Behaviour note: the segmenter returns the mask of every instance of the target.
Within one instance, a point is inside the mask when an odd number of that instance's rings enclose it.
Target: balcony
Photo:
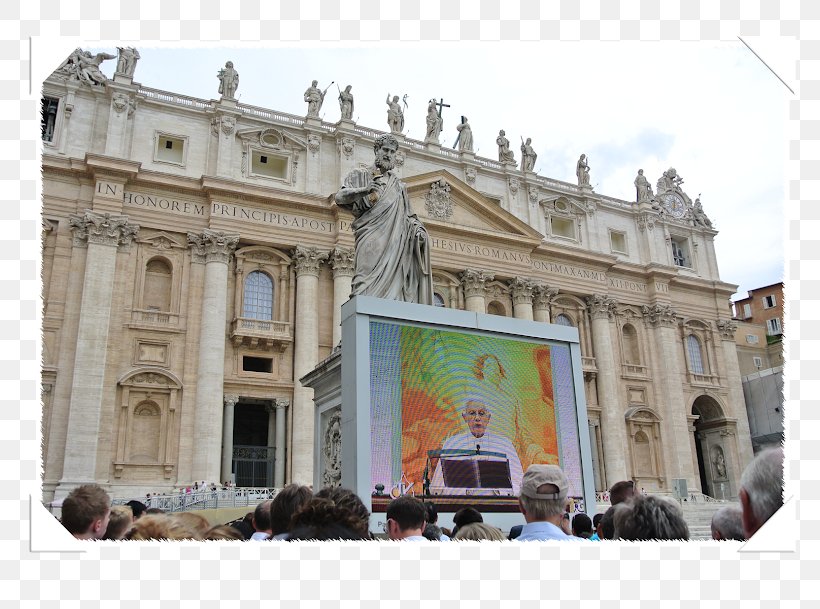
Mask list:
[[[714,387],[719,385],[719,378],[717,375],[709,374],[700,374],[689,371],[689,381],[692,385],[696,385]]]
[[[131,321],[128,325],[133,328],[157,330],[163,330],[175,332],[181,331],[180,322],[180,315],[164,311],[160,311],[155,309],[132,309],[131,314]]]
[[[278,350],[282,352],[293,342],[290,322],[244,318],[237,318],[232,322],[231,331],[231,341],[235,347],[243,346],[253,349],[268,351]]]
[[[622,376],[629,377],[648,378],[648,367],[646,366],[631,364],[622,364]]]

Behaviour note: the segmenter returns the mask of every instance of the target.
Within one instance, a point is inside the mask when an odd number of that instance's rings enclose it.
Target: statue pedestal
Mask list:
[[[331,484],[354,490],[371,513],[370,531],[380,532],[388,499],[403,494],[423,495],[426,487],[443,512],[454,512],[466,498],[486,515],[485,520],[505,530],[521,520],[516,495],[523,471],[533,463],[564,463],[572,495],[593,507],[595,499],[591,452],[578,333],[578,329],[539,322],[374,298],[357,295],[342,306],[342,346],[299,380],[303,386],[314,389],[314,446],[293,446],[293,451],[314,451],[314,491]],[[488,473],[485,460],[499,459],[508,465],[509,483],[496,475],[477,484],[447,484],[437,469],[441,458],[469,458],[459,463]],[[493,408],[488,434],[474,437],[460,414],[468,401],[485,403]],[[468,446],[455,446],[465,437],[474,450],[470,455]],[[447,524],[452,515],[444,514],[441,522]]]
[[[441,148],[440,142],[432,140],[425,140],[425,145],[426,149],[432,152],[440,152]]]
[[[355,128],[356,124],[353,120],[349,119],[340,119],[336,124],[336,128],[337,132],[353,132]]]
[[[321,128],[322,122],[321,118],[316,117],[306,116],[304,125],[307,127]]]
[[[113,79],[115,83],[129,85],[133,84],[132,81],[132,77],[119,72],[115,72]]]

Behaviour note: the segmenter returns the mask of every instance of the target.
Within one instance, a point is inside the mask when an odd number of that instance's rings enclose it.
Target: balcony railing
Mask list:
[[[709,374],[700,374],[689,371],[689,375],[690,379],[690,383],[698,385],[702,385],[715,386],[719,384],[719,378],[717,375]]]
[[[150,309],[132,309],[131,324],[144,325],[175,328],[179,326],[179,315],[174,313],[166,312]]]
[[[622,364],[622,374],[626,376],[633,376],[648,377],[648,367],[646,366],[630,364]]]
[[[231,331],[231,340],[235,346],[244,345],[254,349],[271,350],[275,348],[283,350],[292,342],[291,323],[273,320],[263,320],[239,317],[233,321]]]

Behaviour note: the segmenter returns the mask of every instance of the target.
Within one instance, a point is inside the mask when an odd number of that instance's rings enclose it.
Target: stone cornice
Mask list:
[[[294,262],[295,270],[297,277],[304,275],[309,275],[318,276],[321,264],[328,259],[330,253],[321,251],[314,247],[297,246],[292,253],[292,258]]]
[[[123,215],[114,215],[107,213],[100,214],[87,210],[81,215],[73,214],[69,216],[69,224],[74,233],[74,246],[80,246],[90,243],[112,246],[129,246],[139,231],[139,226],[128,221],[128,217]]]
[[[138,173],[142,163],[125,159],[90,153],[86,153],[85,158],[85,168],[89,170],[97,177],[105,176],[110,178],[115,177],[126,181],[134,178]]]
[[[205,263],[214,262],[228,263],[233,252],[236,249],[240,236],[236,234],[226,234],[220,231],[216,231],[209,229],[204,229],[202,233],[188,232],[188,242],[192,249],[193,262]]]

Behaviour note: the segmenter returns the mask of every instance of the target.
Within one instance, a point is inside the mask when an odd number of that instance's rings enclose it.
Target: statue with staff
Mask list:
[[[304,99],[308,104],[308,110],[307,117],[318,118],[323,103],[326,92],[335,81],[332,81],[324,90],[318,89],[318,80],[313,80],[311,85],[305,92]]]
[[[473,137],[470,126],[466,117],[462,115],[461,118],[461,123],[456,126],[459,135],[453,145],[454,150],[457,146],[460,152],[473,152]]]
[[[534,171],[534,167],[537,156],[531,144],[531,138],[527,138],[525,143],[522,136],[521,152],[522,152],[521,170],[524,172],[530,172]]]

